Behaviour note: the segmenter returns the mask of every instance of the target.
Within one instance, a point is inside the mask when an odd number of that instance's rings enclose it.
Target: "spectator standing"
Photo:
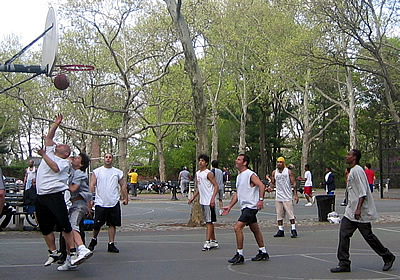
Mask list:
[[[130,189],[132,189],[132,194],[135,198],[137,196],[138,182],[138,174],[135,169],[131,169],[128,174],[128,175],[130,178]]]
[[[335,190],[336,185],[335,184],[334,174],[333,173],[331,167],[326,167],[326,173],[324,178],[324,182],[323,184],[325,185],[326,193],[330,195],[333,195]]]
[[[213,160],[211,163],[212,167],[213,167],[211,171],[213,172],[215,179],[218,185],[218,192],[219,210],[219,215],[222,215],[223,211],[223,201],[224,191],[223,172],[218,167],[218,162],[217,160]]]
[[[275,203],[276,207],[278,227],[278,231],[273,237],[284,237],[284,233],[283,220],[286,214],[288,215],[291,226],[291,238],[296,238],[298,234],[296,229],[294,212],[293,201],[293,192],[294,194],[294,200],[298,203],[299,199],[297,194],[296,183],[294,176],[291,170],[286,167],[285,163],[285,159],[282,157],[278,157],[277,162],[277,168],[272,172],[271,183],[268,189],[269,192],[272,192],[275,186],[276,192]],[[291,190],[293,185],[293,191]]]
[[[375,178],[376,180],[375,174],[373,170],[371,170],[371,165],[370,163],[366,163],[364,167],[364,170],[366,174],[368,182],[371,192],[373,192],[374,188],[374,184]]]
[[[29,188],[31,187],[32,183],[32,179],[36,179],[36,174],[37,170],[35,166],[34,167],[34,162],[33,160],[29,160],[29,167],[27,168],[25,172],[24,181],[25,191],[30,189]]]
[[[121,225],[120,191],[119,187],[121,187],[122,198],[124,206],[128,204],[128,197],[126,181],[121,170],[113,167],[113,155],[110,153],[106,153],[104,157],[104,166],[95,169],[92,174],[90,184],[90,189],[93,194],[95,191],[95,219],[93,229],[93,236],[88,248],[92,252],[97,244],[97,238],[101,228],[106,222],[109,227],[108,232],[109,239],[108,246],[108,252],[115,253],[119,253],[119,249],[115,245],[116,227]]]
[[[45,139],[45,149],[39,149],[38,154],[43,157],[37,171],[37,195],[35,207],[36,209],[36,214],[43,236],[48,247],[49,254],[48,259],[44,265],[47,266],[56,261],[60,258],[61,254],[56,248],[54,231],[55,225],[62,232],[66,242],[67,250],[67,257],[65,261],[66,265],[71,269],[76,268],[71,263],[71,255],[75,255],[76,251],[73,240],[72,229],[69,221],[67,208],[64,199],[64,193],[68,188],[68,180],[70,169],[70,163],[68,158],[70,154],[70,147],[65,144],[61,144],[57,145],[53,140],[56,130],[63,120],[63,116],[58,114]]]
[[[311,173],[309,164],[306,164],[304,168],[305,170],[304,177],[299,176],[298,178],[297,176],[297,180],[306,182],[305,183],[304,186],[304,194],[307,200],[307,203],[304,205],[308,207],[313,205],[315,202],[315,198],[312,194],[312,188],[313,184],[312,177],[312,173]]]
[[[374,251],[383,259],[384,265],[382,269],[384,272],[391,268],[395,260],[395,256],[386,248],[382,244],[377,237],[373,234],[371,222],[378,219],[378,215],[375,206],[372,194],[369,188],[367,178],[363,169],[359,164],[361,157],[361,151],[353,149],[348,152],[346,158],[346,162],[351,169],[348,177],[346,189],[348,194],[348,200],[344,215],[340,223],[339,240],[337,255],[339,262],[338,266],[331,269],[331,273],[344,272],[351,272],[350,264],[351,265],[349,250],[350,248],[350,239],[357,228],[365,240]]]
[[[230,181],[230,173],[227,167],[223,167],[223,181],[226,186],[226,182]]]
[[[190,179],[191,181],[191,176],[186,166],[184,166],[182,172],[181,170],[178,176],[178,181],[180,185],[181,193],[182,196],[184,196],[188,194]]]
[[[199,169],[196,173],[197,189],[191,199],[189,199],[188,204],[191,204],[198,194],[200,197],[199,201],[202,208],[204,219],[206,223],[206,240],[202,249],[204,251],[219,247],[218,241],[216,241],[214,225],[213,223],[216,222],[215,205],[215,201],[216,195],[218,191],[218,185],[215,180],[213,173],[207,168],[209,162],[209,158],[206,154],[202,154],[198,156],[199,165]]]
[[[36,185],[36,178],[34,179],[32,179],[31,186],[29,189],[24,192],[24,211],[32,215],[33,213],[36,223],[39,224],[37,223],[36,210],[35,205],[37,196]]]
[[[251,159],[246,155],[242,154],[237,157],[235,164],[239,172],[236,182],[236,188],[237,190],[228,206],[224,208],[223,215],[227,215],[238,200],[241,208],[241,215],[234,227],[237,244],[237,251],[233,258],[227,261],[235,265],[244,263],[243,246],[244,240],[243,229],[247,224],[255,237],[259,249],[258,254],[250,260],[255,261],[265,261],[269,259],[269,256],[264,245],[263,237],[257,222],[256,214],[263,208],[263,203],[265,190],[265,186],[258,177],[257,174],[248,168],[248,164]]]

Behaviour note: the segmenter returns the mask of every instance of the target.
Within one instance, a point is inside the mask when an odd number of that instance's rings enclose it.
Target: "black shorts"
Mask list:
[[[113,207],[103,207],[96,205],[95,208],[95,215],[94,224],[93,228],[96,230],[100,230],[100,229],[105,223],[109,226],[121,226],[121,213],[120,202],[119,202]]]
[[[239,217],[238,221],[245,223],[247,225],[249,225],[253,223],[257,223],[257,219],[256,215],[258,212],[258,210],[257,209],[253,209],[245,208],[240,212],[242,212],[240,217]]]
[[[53,194],[37,195],[35,203],[36,213],[40,229],[43,235],[47,235],[54,231],[55,225],[58,230],[68,233],[72,231],[72,229],[69,220],[68,211],[65,203],[64,196],[63,192],[58,192]]]

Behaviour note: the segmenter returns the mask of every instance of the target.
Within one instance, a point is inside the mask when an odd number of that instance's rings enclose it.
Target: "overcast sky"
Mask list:
[[[6,35],[14,34],[20,37],[20,41],[24,46],[28,44],[41,34],[44,30],[46,18],[49,6],[53,6],[56,10],[57,6],[56,4],[51,5],[50,3],[58,3],[58,0],[1,0],[0,8],[2,12],[0,18],[0,41],[4,41]]]

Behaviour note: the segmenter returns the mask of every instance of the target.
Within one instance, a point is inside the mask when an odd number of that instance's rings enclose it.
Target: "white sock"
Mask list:
[[[284,227],[282,226],[278,226],[278,228],[279,230],[284,231]]]
[[[295,224],[291,224],[291,226],[292,230],[296,230],[296,225]]]
[[[262,253],[266,253],[267,252],[265,248],[266,247],[259,248],[260,251],[262,251]]]
[[[243,249],[237,249],[237,251],[239,254],[240,255],[244,256],[243,255]]]
[[[85,245],[80,245],[79,247],[78,245],[78,250],[82,250],[82,249],[86,248]]]

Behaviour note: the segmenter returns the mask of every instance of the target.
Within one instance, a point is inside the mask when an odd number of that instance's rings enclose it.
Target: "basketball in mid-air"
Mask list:
[[[60,74],[59,74],[55,77],[53,82],[54,82],[55,87],[60,90],[64,90],[68,88],[70,84],[67,75],[66,75],[62,73]]]

